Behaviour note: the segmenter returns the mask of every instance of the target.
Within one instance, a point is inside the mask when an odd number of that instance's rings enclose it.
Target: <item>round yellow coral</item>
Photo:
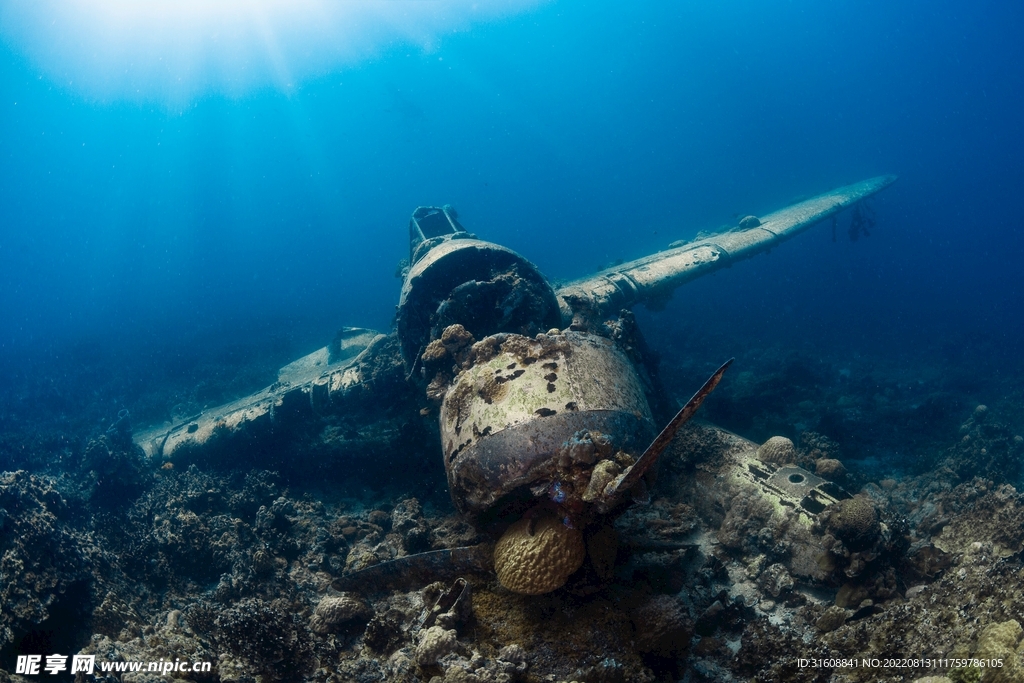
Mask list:
[[[580,568],[585,558],[585,545],[580,531],[568,527],[554,515],[545,514],[533,519],[523,519],[510,526],[499,540],[494,550],[494,565],[501,585],[514,592],[529,595],[538,595],[552,591],[564,585],[570,575]]]

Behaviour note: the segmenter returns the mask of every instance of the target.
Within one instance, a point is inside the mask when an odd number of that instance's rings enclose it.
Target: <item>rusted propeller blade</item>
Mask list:
[[[399,588],[407,588],[424,585],[440,579],[448,579],[475,572],[487,572],[493,570],[493,544],[479,544],[479,545],[431,551],[410,555],[370,566],[361,570],[336,578],[332,584],[335,589],[341,591],[359,590],[367,592],[377,592]]]
[[[716,387],[720,381],[725,371],[734,359],[729,359],[714,373],[675,416],[654,440],[641,456],[638,461],[619,477],[607,495],[612,495],[631,489],[657,460],[679,430],[696,412],[704,400]]]

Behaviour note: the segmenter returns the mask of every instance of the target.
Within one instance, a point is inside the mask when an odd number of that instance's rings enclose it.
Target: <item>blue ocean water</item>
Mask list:
[[[1002,484],[1024,487],[1024,241],[1020,189],[1024,184],[1024,6],[990,0],[629,2],[542,0],[1,0],[0,5],[0,508],[0,678],[26,656],[97,651],[101,659],[210,657],[226,680],[328,680],[381,680],[416,661],[426,678],[443,671],[419,651],[439,608],[414,614],[440,584],[419,583],[434,570],[458,571],[469,555],[425,553],[496,538],[504,523],[567,502],[566,527],[582,508],[590,560],[566,591],[534,603],[510,602],[490,583],[451,595],[450,616],[477,614],[459,638],[486,653],[539,680],[632,680],[623,663],[665,679],[822,677],[796,657],[958,662],[962,652],[978,658],[1019,619],[1020,498]],[[413,209],[451,203],[470,232],[520,252],[557,283],[883,173],[900,179],[868,202],[875,220],[869,235],[848,238],[850,211],[762,254],[685,285],[663,306],[635,310],[646,343],[620,323],[632,358],[643,363],[656,410],[683,403],[724,360],[737,359],[697,416],[758,443],[789,436],[796,462],[829,479],[828,495],[860,494],[815,521],[826,579],[805,592],[798,566],[816,555],[807,530],[760,515],[757,498],[736,486],[722,436],[699,428],[664,453],[654,503],[620,525],[622,552],[605,532],[622,509],[596,515],[579,500],[585,469],[534,490],[521,486],[494,509],[456,516],[458,486],[441,453],[437,412],[388,346],[379,345],[369,389],[326,416],[294,389],[271,416],[231,434],[219,405],[275,383],[278,367],[327,344],[343,325],[391,330]],[[413,594],[382,602],[329,635],[313,627],[329,587],[391,557],[416,563],[389,567]],[[211,435],[204,445],[167,452],[167,430],[141,445],[144,428],[173,423],[177,434]],[[964,610],[972,591],[993,609]]]
[[[798,340],[860,352],[914,356],[916,349],[943,347],[951,357],[973,345],[981,356],[1014,361],[1022,352],[1021,290],[1024,69],[1024,10],[1000,2],[507,3],[485,10],[460,2],[366,4],[358,15],[334,16],[329,4],[306,2],[290,13],[236,9],[241,28],[232,29],[230,12],[211,25],[198,15],[155,19],[97,0],[77,18],[55,3],[6,2],[0,18],[0,351],[14,365],[27,353],[55,359],[66,346],[84,343],[158,363],[169,348],[284,339],[287,354],[319,347],[342,325],[389,329],[400,286],[394,270],[407,251],[407,218],[416,205],[452,203],[470,231],[523,253],[553,279],[576,278],[612,261],[640,256],[748,214],[761,214],[841,184],[887,172],[901,179],[873,202],[878,224],[869,238],[833,241],[826,224],[773,251],[680,290],[665,311],[648,317],[656,338],[690,326],[723,330],[734,344],[764,345]]]

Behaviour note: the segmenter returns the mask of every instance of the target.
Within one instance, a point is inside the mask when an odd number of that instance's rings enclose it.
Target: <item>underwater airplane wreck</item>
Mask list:
[[[336,587],[372,584],[405,574],[456,575],[465,568],[494,569],[503,587],[522,594],[543,594],[562,587],[590,558],[599,575],[606,575],[610,522],[634,501],[646,501],[658,457],[719,381],[728,364],[723,365],[670,421],[664,394],[630,310],[635,304],[662,300],[689,281],[768,250],[888,187],[896,176],[880,176],[838,188],[761,217],[745,216],[734,229],[684,243],[556,288],[525,257],[466,231],[451,208],[420,207],[410,219],[410,254],[393,331],[387,334],[360,328],[344,328],[329,345],[282,367],[274,384],[250,396],[135,435],[135,440],[150,458],[178,465],[219,461],[330,469],[345,461],[400,448],[408,415],[436,416],[437,457],[442,459],[454,507],[498,540],[472,547],[431,550],[356,570],[336,580]],[[711,425],[704,425],[704,442],[713,444],[715,467],[702,470],[693,481],[710,507],[745,490],[765,501],[778,514],[795,515],[801,522],[788,525],[789,573],[809,581],[824,579],[834,568],[823,564],[822,534],[814,532],[816,516],[850,496],[831,480],[790,463],[785,457]],[[878,531],[873,515],[851,507],[847,541],[854,546],[870,545]]]

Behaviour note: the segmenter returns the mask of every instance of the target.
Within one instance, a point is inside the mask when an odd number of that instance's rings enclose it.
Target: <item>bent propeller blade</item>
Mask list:
[[[716,387],[721,380],[725,371],[734,360],[734,358],[725,362],[704,384],[666,426],[645,451],[634,465],[618,478],[608,495],[613,495],[632,488],[657,460],[682,426],[691,419],[705,399]]]

